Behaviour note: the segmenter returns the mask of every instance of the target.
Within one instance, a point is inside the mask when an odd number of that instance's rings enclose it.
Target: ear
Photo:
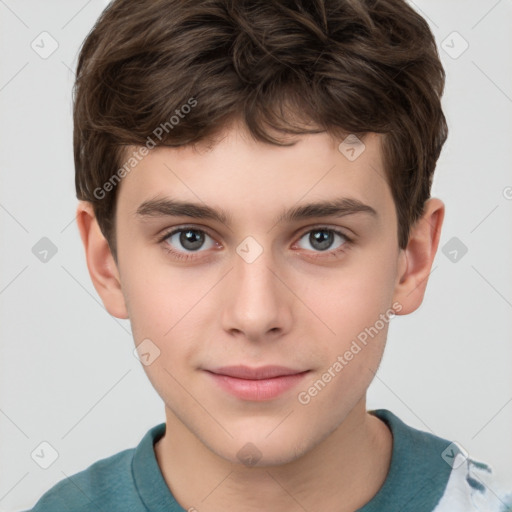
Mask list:
[[[128,318],[127,310],[121,287],[120,276],[117,265],[113,257],[109,246],[98,225],[91,203],[84,201],[79,201],[76,216],[78,226],[81,238],[84,246],[88,270],[95,288],[108,312],[115,317],[124,319]]]
[[[393,300],[401,304],[402,308],[395,313],[402,315],[408,314],[416,310],[422,303],[433,261],[438,247],[442,224],[444,219],[445,209],[444,203],[435,197],[426,201],[423,215],[411,228],[407,248],[400,250],[399,263],[399,269]]]

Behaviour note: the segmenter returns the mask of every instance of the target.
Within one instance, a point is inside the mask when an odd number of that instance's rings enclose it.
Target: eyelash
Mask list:
[[[301,233],[297,240],[299,240],[309,233],[317,231],[324,231],[338,235],[342,237],[347,241],[338,248],[330,251],[316,251],[317,255],[315,256],[307,256],[311,259],[337,257],[342,253],[346,252],[352,245],[353,241],[352,237],[347,236],[344,232],[325,226],[316,226]],[[165,243],[168,238],[177,233],[189,230],[207,235],[211,238],[213,238],[209,233],[204,230],[190,226],[185,225],[168,231],[161,237],[159,238],[158,242],[163,245],[164,250],[175,258],[184,261],[198,258],[194,252],[190,253],[184,253],[176,251],[169,246],[169,244]],[[200,250],[196,253],[205,252]]]

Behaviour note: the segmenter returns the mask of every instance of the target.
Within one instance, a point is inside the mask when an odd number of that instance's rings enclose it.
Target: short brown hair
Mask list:
[[[271,135],[269,129],[282,133],[295,134],[326,132],[337,135],[352,133],[362,137],[369,132],[384,133],[382,146],[386,173],[396,207],[399,248],[406,248],[411,225],[420,217],[430,193],[434,169],[448,131],[441,105],[445,76],[433,36],[425,20],[402,0],[114,0],[103,12],[84,42],[79,55],[74,92],[74,155],[77,198],[92,202],[97,221],[117,261],[115,236],[116,184],[111,178],[122,178],[121,168],[127,146],[158,145],[178,146],[212,139],[227,124],[236,119],[242,120],[256,139],[273,144],[285,144]]]

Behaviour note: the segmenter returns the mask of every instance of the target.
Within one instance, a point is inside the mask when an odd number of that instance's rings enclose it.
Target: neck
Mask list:
[[[363,506],[373,498],[383,484],[389,469],[392,449],[392,435],[385,423],[366,412],[364,398],[352,410],[339,427],[302,456],[286,464],[258,467],[249,467],[231,462],[220,457],[201,442],[170,410],[166,409],[166,433],[155,445],[155,454],[164,478],[177,502],[186,510],[199,510],[207,512],[219,512],[227,510],[262,511],[285,511],[318,510],[342,512],[352,512]]]

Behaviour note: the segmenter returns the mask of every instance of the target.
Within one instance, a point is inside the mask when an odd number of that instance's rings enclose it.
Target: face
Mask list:
[[[230,461],[239,462],[245,451],[257,449],[261,464],[287,463],[311,449],[336,429],[361,403],[381,359],[393,306],[398,271],[399,255],[396,212],[381,160],[380,135],[370,134],[364,139],[365,149],[354,161],[338,149],[340,142],[325,133],[296,137],[294,146],[280,147],[253,141],[244,130],[235,125],[225,131],[222,140],[212,147],[155,148],[121,181],[116,216],[118,267],[123,294],[136,345],[144,347],[147,375],[166,405],[167,416],[179,422],[213,452]],[[248,369],[263,373],[242,373]]]

